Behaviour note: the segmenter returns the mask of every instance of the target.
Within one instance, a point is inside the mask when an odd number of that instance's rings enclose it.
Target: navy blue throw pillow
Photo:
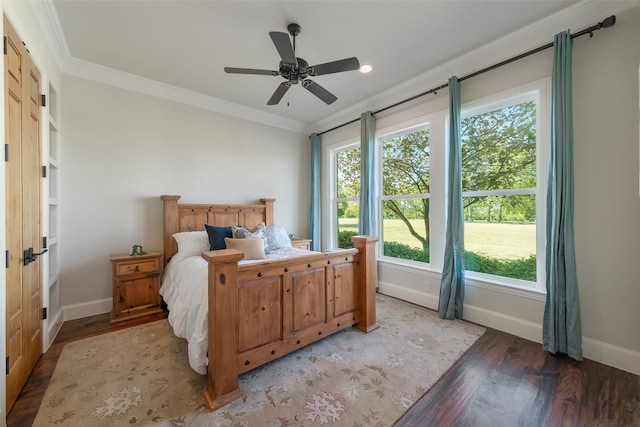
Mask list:
[[[205,223],[205,228],[208,234],[210,245],[210,250],[215,250],[226,249],[226,245],[224,239],[225,237],[232,238],[232,226],[225,227],[213,226]]]

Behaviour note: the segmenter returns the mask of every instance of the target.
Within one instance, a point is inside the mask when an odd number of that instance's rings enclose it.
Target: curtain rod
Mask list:
[[[511,63],[552,47],[555,43],[551,42],[508,59],[462,77],[458,79],[460,82]],[[592,26],[571,35],[570,38],[573,39],[588,34],[593,38],[593,32],[605,28],[612,27],[616,21],[615,14]],[[413,96],[373,112],[375,114],[385,111],[400,105],[414,100],[421,97],[438,91],[448,87],[449,83],[444,84]],[[318,133],[320,135],[333,131],[353,123],[357,122],[361,119],[357,118],[350,121],[343,123],[325,131]]]

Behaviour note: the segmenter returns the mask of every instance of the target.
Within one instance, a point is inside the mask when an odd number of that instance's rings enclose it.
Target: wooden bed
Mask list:
[[[204,393],[210,408],[215,410],[244,395],[238,384],[239,375],[352,325],[367,333],[377,329],[375,298],[377,275],[375,248],[376,237],[357,236],[353,238],[355,249],[310,254],[282,260],[261,262],[238,265],[244,253],[231,249],[203,252],[202,256],[208,263],[208,386]],[[203,230],[205,223],[217,226],[239,225],[245,227],[252,227],[262,222],[269,226],[274,223],[274,199],[260,199],[260,204],[244,205],[201,204],[178,204],[178,195],[163,195],[164,211],[164,259],[165,265],[177,251],[177,245],[172,235],[178,232]]]

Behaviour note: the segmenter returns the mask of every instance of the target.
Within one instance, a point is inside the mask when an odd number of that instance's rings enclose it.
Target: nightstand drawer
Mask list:
[[[291,241],[292,247],[301,249],[310,250],[311,240],[309,239],[294,239]]]
[[[115,275],[117,276],[133,274],[142,273],[146,273],[155,272],[159,271],[159,260],[155,259],[149,260],[136,262],[124,263],[124,262],[116,264]]]

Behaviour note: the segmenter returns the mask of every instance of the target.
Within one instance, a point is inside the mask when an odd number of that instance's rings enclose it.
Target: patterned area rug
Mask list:
[[[461,321],[443,321],[432,311],[378,293],[377,312],[381,328],[369,334],[350,328],[242,375],[239,383],[246,396],[214,412],[208,411],[201,392],[206,386],[206,377],[195,373],[188,365],[186,341],[175,337],[167,321],[163,320],[67,344],[63,350],[36,418],[34,426],[258,426],[390,426],[436,382],[457,359],[485,332],[483,328]]]

